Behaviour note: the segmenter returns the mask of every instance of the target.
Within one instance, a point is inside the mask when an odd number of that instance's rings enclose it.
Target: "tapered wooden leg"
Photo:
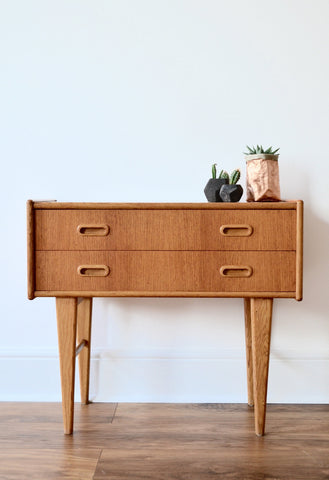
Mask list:
[[[253,379],[252,356],[252,346],[251,323],[250,300],[250,298],[245,298],[244,301],[245,330],[246,355],[247,377],[248,399],[248,403],[250,406],[254,406],[253,387]]]
[[[259,436],[264,435],[266,410],[267,392],[268,374],[270,347],[271,329],[272,311],[273,299],[251,298],[251,319],[252,341],[253,373],[254,395],[255,433]]]
[[[70,435],[73,431],[74,407],[75,364],[76,333],[77,313],[77,298],[56,298],[57,323],[61,378],[64,433]]]
[[[79,373],[80,381],[81,403],[84,404],[89,404],[89,389],[90,367],[91,334],[92,306],[92,298],[83,298],[78,300],[77,315],[77,343],[78,345],[85,341],[84,347],[79,354]]]

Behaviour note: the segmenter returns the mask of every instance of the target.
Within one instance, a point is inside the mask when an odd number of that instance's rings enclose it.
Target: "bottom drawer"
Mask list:
[[[244,252],[192,251],[132,251],[98,252],[36,251],[36,294],[51,292],[97,292],[103,296],[126,294],[151,295],[180,292],[190,294],[194,292],[206,296],[207,292],[222,294],[253,292],[291,292],[292,298],[296,289],[296,260],[294,251],[274,252],[275,251],[263,252],[248,251]]]

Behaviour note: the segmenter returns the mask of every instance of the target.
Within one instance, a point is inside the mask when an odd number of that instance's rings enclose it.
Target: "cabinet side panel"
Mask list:
[[[301,301],[303,296],[303,201],[297,201],[297,227],[296,250],[296,300]]]
[[[28,299],[32,300],[35,296],[35,252],[34,229],[34,205],[32,200],[28,200],[27,203],[27,287]]]

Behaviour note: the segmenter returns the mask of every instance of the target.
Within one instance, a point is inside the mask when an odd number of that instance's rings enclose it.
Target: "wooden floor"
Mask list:
[[[268,405],[266,436],[261,438],[254,436],[253,413],[249,406],[226,404],[92,404],[86,406],[75,405],[75,431],[73,436],[64,436],[62,432],[61,404],[50,403],[0,403],[0,480],[22,479],[41,480],[64,479],[149,480],[306,480],[329,479],[329,405]]]

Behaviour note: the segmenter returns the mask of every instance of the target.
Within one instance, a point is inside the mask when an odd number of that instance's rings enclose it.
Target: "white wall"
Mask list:
[[[280,168],[282,197],[305,199],[305,262],[304,301],[280,300],[275,302],[268,400],[274,402],[329,402],[329,291],[328,270],[329,248],[329,191],[328,187],[329,65],[329,2],[325,0],[96,0],[12,0],[1,3],[0,28],[0,78],[1,238],[1,271],[0,400],[52,400],[60,398],[55,307],[53,299],[26,300],[25,201],[30,198],[69,201],[205,202],[203,191],[213,162],[228,170],[241,166],[245,182],[245,167],[242,153],[246,143],[281,146]],[[92,397],[97,401],[246,401],[242,299],[96,299],[94,307],[92,376]]]

